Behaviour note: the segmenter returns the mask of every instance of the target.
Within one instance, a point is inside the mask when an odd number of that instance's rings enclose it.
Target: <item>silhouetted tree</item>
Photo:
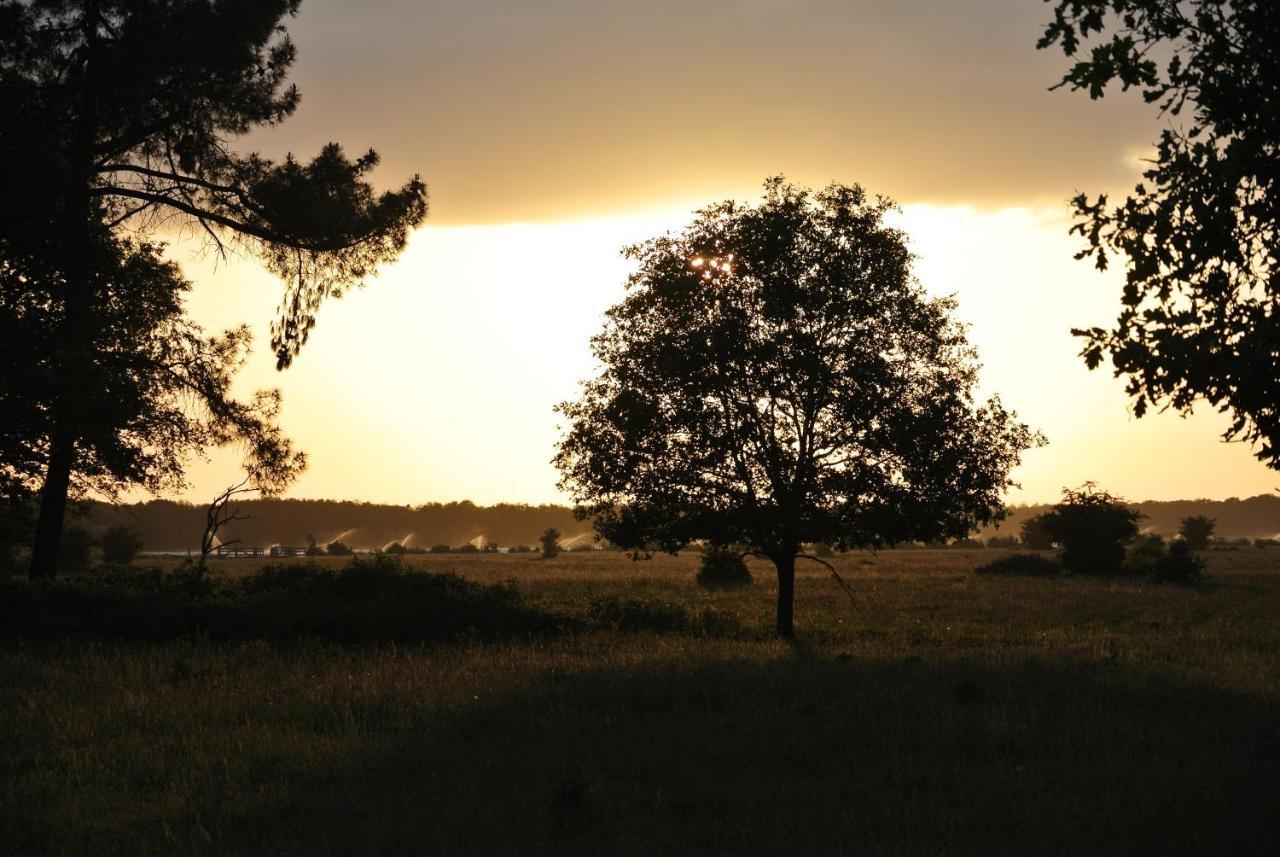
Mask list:
[[[94,247],[94,306],[81,361],[69,369],[59,361],[54,343],[67,308],[50,290],[60,281],[45,271],[30,275],[0,259],[0,371],[13,382],[0,384],[0,406],[21,425],[21,431],[0,432],[0,471],[12,491],[32,497],[47,474],[60,424],[58,396],[75,392],[78,421],[74,468],[65,485],[72,497],[91,492],[112,497],[126,487],[137,486],[156,491],[183,487],[185,461],[211,447],[235,444],[243,449],[245,467],[257,484],[277,491],[302,469],[304,462],[276,423],[280,399],[276,391],[261,391],[244,401],[230,393],[235,372],[248,354],[250,338],[246,327],[211,336],[184,316],[184,300],[191,286],[174,265],[163,260],[155,246],[104,236]],[[83,385],[77,392],[63,389],[70,376]]]
[[[1054,546],[1053,538],[1045,526],[1045,516],[1041,514],[1032,517],[1023,522],[1020,529],[1022,545],[1033,550],[1051,550]]]
[[[109,528],[104,532],[100,540],[100,544],[105,562],[127,565],[133,561],[143,546],[143,541],[139,532],[131,527],[117,525]]]
[[[100,254],[123,228],[147,232],[178,217],[203,232],[220,252],[229,241],[253,253],[286,283],[281,312],[271,331],[279,366],[286,366],[307,338],[320,301],[362,281],[403,248],[408,230],[426,216],[425,188],[416,177],[397,192],[376,195],[364,178],[378,161],[374,152],[349,160],[335,143],[328,145],[309,163],[233,153],[231,141],[256,127],[279,123],[295,110],[300,96],[285,80],[296,53],[280,22],[297,11],[299,0],[61,0],[57,2],[0,1],[0,180],[7,196],[0,217],[0,251],[7,266],[38,273],[30,283],[58,304],[45,346],[57,386],[51,390],[40,510],[32,561],[33,575],[54,570],[68,492],[84,436],[101,429],[91,344],[98,340]]]
[[[676,551],[696,539],[743,546],[774,561],[778,576],[777,632],[793,635],[794,569],[804,543],[827,543],[839,551],[966,534],[999,517],[1009,472],[1036,438],[995,400],[975,407],[976,362],[961,326],[952,320],[953,300],[929,298],[912,276],[905,235],[883,222],[891,202],[869,201],[861,187],[835,185],[815,194],[775,178],[766,182],[764,202],[754,208],[728,202],[706,208],[682,233],[654,239],[625,251],[638,265],[625,300],[608,311],[605,329],[592,342],[603,373],[585,385],[580,400],[558,408],[571,422],[554,459],[582,517],[593,517],[599,535],[625,548]]]
[[[335,540],[326,546],[326,553],[331,556],[347,556],[352,554],[352,549],[347,545],[341,541]]]
[[[539,538],[539,542],[541,553],[543,559],[550,559],[554,558],[560,554],[562,549],[559,541],[562,533],[556,528],[547,528]]]
[[[197,568],[198,575],[203,575],[208,557],[219,546],[229,547],[240,542],[239,538],[220,541],[217,533],[225,526],[238,521],[247,520],[249,516],[241,512],[237,506],[233,504],[237,497],[257,491],[246,478],[238,483],[228,487],[217,496],[206,509],[204,530],[201,541],[201,552]]]
[[[1103,39],[1073,65],[1060,84],[1101,98],[1110,83],[1139,88],[1162,115],[1186,118],[1162,132],[1153,164],[1125,202],[1112,207],[1105,194],[1094,199],[1082,194],[1073,201],[1078,221],[1072,229],[1089,242],[1078,258],[1092,257],[1105,269],[1111,252],[1126,258],[1128,268],[1122,309],[1114,329],[1075,330],[1086,340],[1082,355],[1092,369],[1109,353],[1116,375],[1125,377],[1138,417],[1152,404],[1187,412],[1201,399],[1232,415],[1226,438],[1243,438],[1256,445],[1256,457],[1280,469],[1280,291],[1280,170],[1275,169],[1280,138],[1280,52],[1280,7],[1272,0],[1056,0],[1056,14],[1038,47],[1060,46],[1067,56],[1076,58],[1095,34]]]
[[[1216,522],[1211,518],[1202,515],[1183,517],[1179,530],[1179,534],[1190,550],[1203,550],[1207,549],[1216,527]]]
[[[1125,546],[1138,535],[1137,523],[1142,514],[1127,506],[1124,501],[1100,489],[1091,481],[1076,489],[1064,489],[1062,501],[1042,516],[1044,529],[1062,549],[1062,563],[1070,571],[1082,574],[1110,574],[1120,571],[1125,557]]]

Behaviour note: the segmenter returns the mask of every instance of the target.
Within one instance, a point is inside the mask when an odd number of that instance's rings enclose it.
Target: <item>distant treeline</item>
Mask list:
[[[235,521],[218,532],[223,542],[239,539],[246,546],[288,545],[306,546],[309,534],[322,547],[338,539],[354,549],[381,548],[393,543],[426,548],[440,544],[457,547],[479,538],[503,546],[537,544],[539,535],[552,526],[560,530],[565,541],[580,537],[590,538],[591,524],[575,520],[570,509],[564,506],[507,504],[480,507],[468,501],[411,507],[343,501],[281,499],[277,500],[247,500],[237,505],[247,519]],[[198,551],[205,523],[205,507],[179,502],[158,500],[130,505],[89,504],[86,516],[75,522],[96,532],[121,523],[139,531],[147,551]]]
[[[1207,500],[1148,501],[1128,504],[1145,516],[1138,522],[1141,530],[1169,537],[1176,534],[1183,519],[1190,516],[1203,515],[1216,520],[1215,538],[1272,538],[1280,534],[1280,495],[1261,495],[1245,499],[1231,498],[1219,501]],[[1049,504],[1011,506],[1009,517],[997,527],[984,528],[977,536],[984,539],[994,536],[1017,536],[1024,521],[1049,509]]]
[[[249,519],[230,524],[220,534],[223,540],[240,539],[246,546],[286,545],[305,546],[308,534],[322,547],[338,538],[352,548],[382,548],[394,542],[424,548],[442,544],[457,547],[477,539],[503,546],[536,544],[540,534],[551,527],[561,530],[563,541],[590,539],[590,523],[576,521],[569,508],[557,505],[500,504],[480,507],[468,501],[410,507],[343,501],[282,499],[244,501],[239,508]],[[1198,514],[1216,519],[1218,538],[1266,538],[1280,535],[1280,496],[1265,495],[1244,499],[1147,502],[1132,504],[1144,514],[1142,529],[1168,536],[1176,533],[1182,518]],[[139,530],[147,550],[183,551],[198,548],[204,525],[204,506],[159,500],[131,505],[89,504],[87,514],[79,523],[96,532],[119,523]],[[988,527],[976,535],[981,538],[1017,536],[1023,521],[1048,509],[1047,505],[1011,506],[1010,515],[998,528]]]

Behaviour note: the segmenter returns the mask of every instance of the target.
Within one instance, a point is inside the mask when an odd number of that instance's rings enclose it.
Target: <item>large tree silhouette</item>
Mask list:
[[[638,265],[625,300],[608,311],[605,328],[592,342],[603,373],[585,384],[580,400],[559,406],[570,423],[555,460],[582,516],[594,518],[599,534],[622,547],[674,551],[696,539],[740,547],[773,560],[778,578],[777,632],[792,637],[795,565],[805,543],[827,543],[842,549],[879,547],[903,541],[962,536],[999,516],[1011,469],[1037,438],[996,400],[975,406],[976,363],[961,326],[952,320],[953,300],[929,298],[913,278],[904,234],[883,221],[892,203],[868,200],[861,187],[834,185],[815,195],[776,178],[767,182],[765,200],[755,208],[727,202],[703,210],[683,232],[650,240],[625,251]]]
[[[1280,5],[1271,0],[1056,0],[1055,18],[1039,43],[1041,48],[1057,45],[1076,61],[1060,84],[1102,98],[1111,83],[1137,88],[1169,120],[1144,179],[1122,203],[1113,206],[1106,195],[1076,197],[1077,232],[1088,241],[1079,258],[1094,257],[1099,268],[1107,267],[1110,253],[1123,257],[1128,267],[1121,311],[1114,327],[1073,331],[1086,340],[1082,355],[1093,369],[1109,355],[1116,375],[1125,377],[1138,417],[1152,405],[1188,412],[1197,401],[1206,401],[1232,418],[1224,437],[1254,443],[1257,457],[1273,468],[1280,468],[1280,224],[1280,50]]]
[[[283,368],[305,342],[321,301],[357,284],[403,248],[409,230],[426,216],[425,186],[416,177],[398,191],[376,194],[365,178],[378,161],[373,152],[352,160],[334,143],[308,163],[232,152],[233,140],[256,127],[279,123],[296,109],[300,96],[285,80],[296,53],[280,22],[298,11],[298,0],[0,0],[0,177],[8,195],[2,214],[0,251],[25,271],[44,267],[57,274],[36,279],[59,306],[50,344],[55,387],[48,396],[50,428],[32,566],[33,575],[53,573],[69,485],[84,435],[101,427],[89,344],[97,340],[101,296],[97,290],[99,255],[121,229],[150,232],[177,219],[198,228],[221,251],[228,242],[251,252],[285,282],[280,314],[272,326],[272,345]]]

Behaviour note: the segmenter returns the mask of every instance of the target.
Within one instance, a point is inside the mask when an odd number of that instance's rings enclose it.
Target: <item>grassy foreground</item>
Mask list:
[[[1193,590],[1124,580],[985,578],[971,572],[995,551],[903,551],[837,561],[855,591],[855,604],[815,565],[798,583],[796,647],[768,639],[774,589],[764,564],[750,589],[707,593],[693,587],[693,556],[634,564],[615,554],[571,554],[546,563],[523,556],[415,556],[413,563],[487,583],[512,580],[530,607],[582,620],[559,634],[487,643],[339,645],[324,642],[137,642],[0,634],[0,854],[1039,854],[1273,854],[1280,837],[1280,549],[1210,553],[1210,579]],[[739,620],[659,632],[642,629],[674,603]],[[659,606],[617,630],[593,621],[601,603]],[[219,573],[244,574],[252,567],[227,560]]]

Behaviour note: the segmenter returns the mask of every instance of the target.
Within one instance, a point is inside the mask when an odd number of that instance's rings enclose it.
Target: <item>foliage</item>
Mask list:
[[[985,543],[978,539],[969,537],[965,537],[954,540],[950,546],[959,549],[982,549],[986,547]]]
[[[379,159],[374,152],[349,160],[337,144],[327,144],[309,163],[234,152],[235,138],[282,121],[295,110],[300,97],[286,79],[296,53],[280,22],[297,12],[298,0],[211,3],[200,0],[61,0],[57,2],[0,2],[0,176],[7,198],[0,219],[0,341],[12,342],[22,361],[0,360],[6,374],[0,396],[21,405],[0,435],[0,481],[27,493],[39,482],[42,500],[32,557],[32,575],[54,573],[67,500],[86,479],[146,488],[180,479],[184,453],[236,441],[247,447],[254,483],[266,490],[295,476],[301,464],[275,425],[277,395],[263,392],[245,404],[230,398],[228,382],[249,346],[246,328],[210,338],[181,316],[185,282],[147,239],[161,229],[190,227],[221,254],[233,245],[257,256],[285,284],[280,314],[271,330],[279,367],[288,364],[308,337],[320,302],[362,282],[403,249],[409,230],[426,216],[426,189],[416,177],[397,191],[375,194],[366,178]],[[196,406],[193,416],[172,404],[177,400]]]
[[[748,585],[752,582],[752,578],[740,551],[731,546],[723,546],[708,544],[699,556],[699,565],[696,580],[699,585],[705,587],[735,586]]]
[[[1156,562],[1153,569],[1153,578],[1159,582],[1168,582],[1184,585],[1189,585],[1202,581],[1207,567],[1203,559],[1195,553],[1193,548],[1185,541],[1177,540],[1170,544],[1165,555]]]
[[[1126,549],[1123,570],[1127,573],[1138,575],[1154,575],[1157,567],[1168,555],[1168,547],[1163,537],[1157,534],[1144,534],[1135,539]]]
[[[100,542],[104,562],[116,564],[127,565],[133,561],[143,546],[143,540],[137,530],[130,527],[117,525],[109,528],[103,533]]]
[[[444,544],[438,544],[433,546],[429,549],[429,553],[436,554],[445,554],[450,553],[454,550],[450,545]]]
[[[173,571],[117,567],[94,577],[38,586],[16,583],[0,589],[0,627],[17,634],[84,634],[124,639],[210,638],[217,640],[295,640],[309,638],[354,643],[385,641],[436,641],[517,637],[548,633],[573,626],[570,620],[526,607],[516,590],[504,585],[480,585],[452,575],[408,571],[396,556],[353,557],[341,570],[333,571],[308,563],[274,564],[244,578],[212,581],[191,567]]]
[[[975,569],[976,573],[985,575],[1024,576],[1042,577],[1060,574],[1063,568],[1059,561],[1036,553],[1024,553],[1002,556]]]
[[[1070,571],[1081,574],[1109,574],[1121,571],[1125,555],[1125,546],[1137,536],[1140,514],[1126,505],[1123,500],[1100,489],[1090,481],[1078,489],[1064,489],[1062,500],[1043,516],[1043,525],[1053,542],[1062,547],[1062,564]]]
[[[1185,517],[1182,521],[1179,530],[1179,534],[1191,550],[1203,550],[1207,549],[1216,527],[1216,522],[1207,516],[1198,515]]]
[[[61,570],[77,572],[87,570],[92,562],[92,553],[95,541],[91,533],[85,528],[78,526],[68,526],[63,533],[63,544],[64,548],[60,556]]]
[[[480,553],[479,548],[475,545],[471,543],[466,543],[453,550],[452,552],[462,554]]]
[[[592,517],[599,535],[625,549],[675,551],[697,539],[740,545],[773,559],[780,575],[778,633],[790,636],[795,557],[804,543],[826,542],[839,551],[966,534],[1000,516],[1010,470],[1037,438],[996,400],[975,406],[976,359],[953,315],[954,301],[929,297],[913,278],[905,234],[884,222],[892,203],[868,198],[860,186],[833,185],[815,194],[777,178],[766,181],[764,202],[754,207],[727,202],[705,208],[685,230],[630,247],[625,254],[639,265],[623,301],[611,309],[592,346],[603,373],[585,384],[579,400],[558,406],[570,424],[554,460],[582,518]]]
[[[352,548],[340,540],[336,540],[326,545],[325,552],[331,556],[347,556],[352,554]]]
[[[1040,514],[1032,517],[1023,522],[1020,529],[1022,545],[1033,550],[1049,550],[1054,547],[1053,538],[1045,527],[1045,514]]]
[[[562,549],[560,543],[561,532],[556,528],[552,527],[544,531],[539,539],[539,543],[542,559],[552,559],[559,555]]]
[[[1100,99],[1111,82],[1140,89],[1145,100],[1170,119],[1143,180],[1123,202],[1112,207],[1106,195],[1075,198],[1076,232],[1088,241],[1079,258],[1094,257],[1099,268],[1107,268],[1110,253],[1125,257],[1128,266],[1122,310],[1114,328],[1073,331],[1086,340],[1082,355],[1092,369],[1109,353],[1117,376],[1124,376],[1138,417],[1152,404],[1189,413],[1196,400],[1205,400],[1232,417],[1224,437],[1254,443],[1257,457],[1273,468],[1280,468],[1280,316],[1275,309],[1280,294],[1275,273],[1280,256],[1280,174],[1274,166],[1280,139],[1280,60],[1273,48],[1280,36],[1280,15],[1273,0],[1055,0],[1057,10],[1038,47],[1058,46],[1074,59],[1095,35],[1102,39],[1076,61],[1059,84]]]
[[[1006,537],[1002,536],[994,536],[987,539],[986,543],[986,547],[993,549],[1017,549],[1021,544],[1017,537],[1010,536]]]

